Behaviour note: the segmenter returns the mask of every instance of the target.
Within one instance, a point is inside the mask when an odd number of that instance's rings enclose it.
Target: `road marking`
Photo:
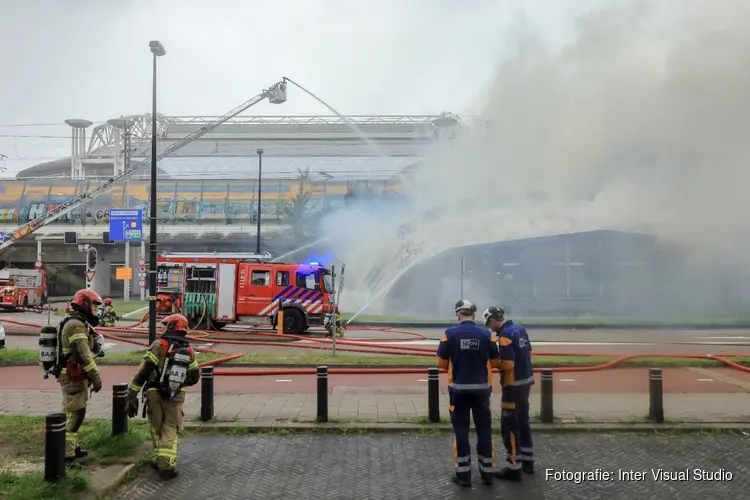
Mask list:
[[[694,338],[706,339],[715,340],[750,340],[750,337],[744,336],[727,337],[715,336],[707,335],[703,335],[701,336],[694,336]]]
[[[292,380],[290,379],[280,379],[276,380],[276,382],[292,382]]]
[[[149,306],[146,306],[141,308],[125,314],[122,317],[122,318],[126,318],[130,316],[135,315],[143,311],[145,311],[149,309]]]
[[[418,382],[426,382],[429,380],[425,379],[418,379]]]
[[[102,343],[102,350],[106,350],[117,346],[117,344],[115,343]]]
[[[631,342],[580,342],[574,341],[568,342],[546,341],[532,341],[534,346],[638,346],[663,345],[663,343],[657,342],[645,342],[641,343]],[[422,340],[418,341],[406,341],[396,342],[390,341],[372,342],[372,344],[387,345],[416,346],[430,346],[435,347],[439,344],[439,340]],[[357,338],[351,338],[354,340]]]
[[[559,379],[559,382],[572,382],[575,380],[573,379]]]
[[[703,378],[702,379],[698,379],[699,382],[710,382],[714,381],[713,379]]]

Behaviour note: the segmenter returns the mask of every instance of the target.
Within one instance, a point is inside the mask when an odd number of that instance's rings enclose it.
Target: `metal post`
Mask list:
[[[428,370],[428,417],[430,422],[437,423],[440,421],[439,396],[439,369],[436,367],[429,367]]]
[[[125,269],[131,269],[131,276],[132,274],[132,270],[130,264],[130,242],[126,240],[125,245],[125,263],[124,265]],[[124,298],[125,303],[130,301],[130,294],[131,280],[127,278],[124,282]]]
[[[553,398],[553,370],[544,367],[541,372],[541,421],[544,423],[554,423]]]
[[[465,265],[465,260],[462,256],[461,260],[460,279],[460,293],[459,298],[460,296],[462,300],[464,296],[464,287]]]
[[[46,415],[45,428],[45,461],[44,480],[50,482],[56,482],[65,477],[65,445],[66,423],[66,415],[63,413],[55,413]]]
[[[149,249],[149,327],[149,343],[153,343],[156,338],[156,298],[157,276],[157,227],[156,223],[157,213],[157,120],[157,57],[155,52],[153,58],[152,109],[151,166],[150,180],[151,184],[150,189],[150,213],[149,222],[150,226]]]
[[[201,368],[201,407],[200,420],[204,422],[212,420],[214,416],[214,383],[213,366],[205,366]]]
[[[116,436],[126,434],[128,433],[128,420],[127,407],[128,387],[128,383],[119,383],[113,385],[112,414],[112,436]]]
[[[328,422],[328,381],[327,366],[317,366],[317,422]]]
[[[258,159],[258,166],[259,170],[258,177],[258,193],[257,216],[257,229],[256,242],[256,253],[260,254],[261,250],[261,205],[262,191],[261,187],[262,185],[262,161],[263,149],[257,149]]]
[[[337,321],[337,315],[334,309],[335,299],[334,297],[336,293],[335,288],[335,283],[336,275],[335,266],[332,265],[331,270],[331,280],[334,285],[334,292],[329,298],[329,312],[331,319],[332,356],[336,356],[336,340],[338,328],[336,323]]]
[[[145,263],[145,260],[146,256],[145,239],[142,239],[140,245],[140,258],[144,260]],[[139,286],[140,292],[139,290],[140,296],[140,301],[144,301],[145,299],[145,287]],[[140,275],[139,276],[139,281],[142,279]]]
[[[657,423],[664,423],[663,392],[663,383],[662,368],[649,368],[649,394],[650,398],[649,411],[649,418],[653,420]]]

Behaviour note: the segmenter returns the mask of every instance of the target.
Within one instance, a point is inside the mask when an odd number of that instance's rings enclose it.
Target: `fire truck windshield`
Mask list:
[[[330,274],[325,274],[323,275],[324,287],[324,292],[328,293],[332,293],[333,291],[333,286],[334,286],[332,278]]]

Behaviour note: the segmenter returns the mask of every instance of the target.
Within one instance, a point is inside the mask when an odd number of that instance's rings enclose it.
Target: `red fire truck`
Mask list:
[[[313,326],[324,326],[327,313],[337,307],[333,304],[334,282],[331,271],[316,263],[302,264],[272,262],[270,254],[240,253],[221,253],[209,254],[187,253],[166,253],[157,257],[157,315],[162,316],[178,312],[189,318],[192,328],[220,329],[229,324],[262,317],[275,326],[279,303],[283,304],[284,333],[300,334]]]
[[[8,309],[13,309],[17,307],[39,307],[45,304],[47,299],[47,276],[45,271],[40,269],[25,269],[7,268],[0,271],[0,307]]]

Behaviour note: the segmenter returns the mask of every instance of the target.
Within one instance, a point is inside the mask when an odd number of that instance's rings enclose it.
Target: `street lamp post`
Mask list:
[[[256,253],[260,255],[261,249],[261,200],[262,166],[262,161],[263,149],[257,149],[259,170],[258,177],[258,195],[257,218],[257,223],[256,248]]]
[[[151,41],[149,44],[153,57],[152,116],[151,163],[150,215],[149,222],[150,226],[149,249],[149,343],[153,343],[156,338],[156,300],[157,278],[157,213],[156,209],[157,187],[157,120],[156,116],[157,110],[157,57],[165,56],[165,49],[159,41]]]

